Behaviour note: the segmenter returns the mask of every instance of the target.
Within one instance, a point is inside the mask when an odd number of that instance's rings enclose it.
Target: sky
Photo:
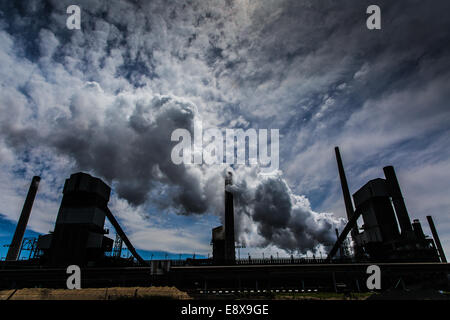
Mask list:
[[[450,254],[450,106],[450,19],[444,14],[450,10],[449,1],[355,1],[251,0],[129,1],[30,1],[1,1],[0,9],[0,240],[6,245],[12,236],[32,175],[40,175],[42,179],[28,226],[29,234],[43,234],[53,230],[65,180],[74,172],[84,171],[102,179],[113,188],[109,206],[139,252],[163,252],[206,255],[210,252],[211,229],[223,221],[224,179],[227,170],[233,172],[237,240],[247,247],[240,250],[240,255],[282,254],[317,254],[335,240],[334,228],[343,229],[346,215],[334,155],[334,146],[340,146],[351,194],[371,179],[383,176],[383,167],[391,164],[395,167],[411,219],[419,218],[426,234],[430,234],[425,217],[433,215],[445,251]],[[195,119],[202,121],[204,128],[235,129],[279,129],[279,170],[270,175],[262,175],[258,166],[196,165],[175,165],[169,156],[175,143],[169,139],[174,129],[184,128],[193,133]],[[68,30],[66,8],[73,3],[81,7],[81,30]],[[381,8],[381,30],[368,30],[366,8],[375,3]]]

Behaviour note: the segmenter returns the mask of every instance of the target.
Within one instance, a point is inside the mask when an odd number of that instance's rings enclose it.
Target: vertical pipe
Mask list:
[[[406,207],[399,184],[396,176],[394,168],[392,166],[388,166],[383,168],[384,173],[386,178],[386,180],[390,195],[391,195],[393,204],[396,212],[397,218],[401,228],[401,235],[407,235],[412,232],[412,227],[411,223]]]
[[[421,240],[425,239],[425,236],[419,220],[418,219],[414,219],[413,222],[412,227],[413,225],[413,230],[417,238]]]
[[[440,241],[439,237],[432,218],[431,216],[427,216],[427,218],[433,237],[439,253],[441,260],[441,262],[447,263],[446,257]]]
[[[228,173],[228,176],[225,181],[225,241],[226,259],[228,263],[235,264],[235,243],[234,222],[234,206],[233,195],[231,191],[227,191],[227,186],[232,184],[232,178],[231,173]]]
[[[335,147],[335,151],[338,168],[341,184],[344,199],[347,215],[348,220],[350,220],[354,214],[353,204],[351,199],[347,181],[343,165],[342,160],[339,149],[339,147]],[[356,224],[354,228],[353,228],[351,233],[353,237],[359,234]]]
[[[15,261],[18,259],[20,250],[24,235],[31,212],[35,197],[38,189],[39,183],[41,178],[38,176],[34,176],[30,185],[28,193],[20,216],[17,224],[13,238],[6,257],[6,261]]]

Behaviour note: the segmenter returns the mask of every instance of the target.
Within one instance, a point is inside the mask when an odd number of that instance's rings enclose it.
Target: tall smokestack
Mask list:
[[[430,228],[431,231],[440,256],[441,260],[441,262],[447,263],[446,257],[440,241],[439,237],[432,218],[431,216],[427,216],[427,218]]]
[[[233,194],[227,190],[227,186],[232,184],[232,174],[229,172],[225,180],[225,258],[228,263],[235,263],[235,243],[234,222],[234,207]]]
[[[354,211],[352,202],[345,173],[340,153],[339,148],[340,147],[335,147],[336,158],[338,167],[342,190],[345,204],[347,215],[349,221],[354,214]],[[353,238],[360,233],[358,231],[356,224],[355,227],[352,229],[351,234]]]
[[[34,176],[31,183],[21,214],[19,218],[13,238],[6,257],[6,261],[17,261],[18,257],[22,243],[23,238],[27,225],[31,212],[34,201],[38,188],[40,180],[40,176]]]
[[[412,233],[412,227],[411,223],[406,207],[399,184],[393,166],[388,166],[383,168],[386,179],[387,184],[392,200],[401,229],[401,235],[407,235]]]

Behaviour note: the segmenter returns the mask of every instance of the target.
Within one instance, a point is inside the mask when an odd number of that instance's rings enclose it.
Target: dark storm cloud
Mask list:
[[[330,246],[335,240],[334,229],[344,227],[344,219],[335,219],[329,214],[319,213],[312,211],[309,202],[305,197],[293,194],[285,180],[278,176],[263,178],[256,176],[257,180],[252,179],[252,174],[245,175],[238,169],[235,174],[245,177],[237,180],[235,184],[230,190],[234,194],[236,206],[238,232],[241,242],[249,242],[254,246],[265,247],[269,245],[274,245],[288,252],[305,253],[309,251],[314,252],[318,245]],[[252,232],[244,229],[247,216],[257,227],[256,232],[258,236],[249,237],[245,234]]]
[[[255,212],[253,216],[254,220],[258,222],[264,221],[269,228],[282,228],[286,227],[290,217],[291,205],[287,187],[281,180],[269,180],[266,184],[259,185],[256,191],[255,198]],[[267,231],[261,230],[265,237],[270,237],[271,231]]]
[[[155,180],[178,186],[177,204],[187,212],[203,213],[207,208],[199,188],[200,182],[183,166],[176,166],[171,162],[170,155],[173,145],[170,141],[171,132],[178,128],[185,128],[193,132],[194,105],[166,96],[158,96],[151,99],[142,99],[135,102],[128,118],[121,110],[127,102],[118,100],[113,102],[111,110],[107,111],[103,118],[96,116],[92,113],[92,107],[99,107],[95,96],[103,94],[95,86],[91,88],[86,87],[80,92],[72,97],[69,107],[70,113],[67,117],[62,117],[49,124],[46,132],[27,127],[19,128],[9,119],[3,119],[1,133],[10,146],[20,148],[24,146],[44,146],[52,148],[57,152],[67,155],[76,160],[80,170],[93,171],[110,182],[117,181],[116,193],[136,205],[144,204]]]

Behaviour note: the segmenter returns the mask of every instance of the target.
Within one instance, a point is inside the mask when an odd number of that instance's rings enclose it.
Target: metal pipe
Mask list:
[[[35,197],[38,189],[39,183],[41,178],[38,176],[34,176],[30,185],[28,193],[20,216],[17,224],[13,238],[6,257],[6,261],[15,261],[19,258],[19,254],[24,235],[31,212]]]
[[[225,180],[225,257],[228,263],[235,264],[235,241],[234,220],[234,208],[233,193],[227,190],[227,186],[232,185],[232,176],[230,172]]]
[[[441,262],[447,263],[446,257],[442,246],[436,229],[432,218],[431,216],[427,216],[427,220],[429,224],[430,228],[431,231],[440,256],[441,260]]]
[[[339,149],[336,145],[335,150],[335,151],[338,168],[340,179],[343,194],[346,210],[348,221],[352,218],[354,214],[354,210],[350,194],[346,177]],[[352,237],[353,237],[359,234],[358,230],[357,225],[355,225],[351,233]]]
[[[127,247],[129,251],[139,262],[140,263],[145,266],[148,266],[148,263],[139,255],[121,227],[108,207],[106,207],[105,210],[106,216],[115,229],[117,233],[123,241]]]
[[[356,212],[353,216],[347,223],[338,239],[330,251],[326,259],[330,262],[343,242],[352,228],[356,225],[357,220],[361,214],[361,211],[356,211]]]
[[[386,178],[387,185],[389,190],[396,213],[398,221],[400,225],[402,235],[407,235],[412,233],[412,227],[411,223],[402,194],[395,172],[394,168],[392,166],[388,166],[383,168],[384,173]]]

